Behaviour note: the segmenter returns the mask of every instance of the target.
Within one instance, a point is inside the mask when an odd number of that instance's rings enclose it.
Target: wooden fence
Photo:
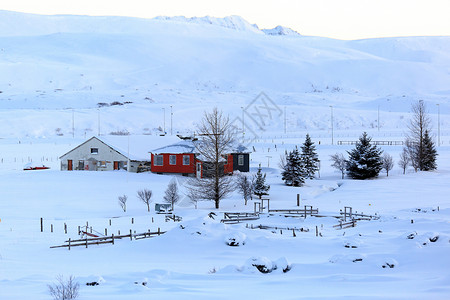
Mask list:
[[[305,209],[271,209],[270,208],[269,213],[279,213],[292,216],[296,216],[305,217],[308,215],[313,216],[313,215],[317,215],[319,212],[317,208],[315,209],[314,210],[312,206],[305,205],[304,208]]]
[[[370,144],[372,145],[391,146],[395,146],[402,145],[405,143],[402,141],[371,141]],[[355,145],[360,141],[339,141],[338,140],[337,145]]]
[[[137,234],[133,234],[131,229],[130,234],[124,235],[119,235],[115,236],[113,233],[111,236],[97,237],[88,237],[86,234],[86,238],[82,239],[78,239],[72,240],[70,239],[65,241],[66,244],[56,246],[52,246],[49,248],[56,248],[67,247],[69,251],[72,248],[70,247],[85,246],[87,249],[89,245],[94,245],[107,244],[109,243],[114,245],[115,240],[119,239],[128,238],[131,240],[135,239],[135,240],[154,237],[154,236],[158,236],[165,233],[158,228],[158,232],[151,232],[150,230],[147,232]]]
[[[260,218],[259,213],[237,212],[224,212],[224,218],[220,221],[223,223],[238,223],[242,221],[256,220]]]

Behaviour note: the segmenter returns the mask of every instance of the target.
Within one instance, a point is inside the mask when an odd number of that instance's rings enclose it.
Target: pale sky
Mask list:
[[[252,24],[256,23],[261,28],[272,28],[278,25],[287,26],[304,35],[319,36],[343,39],[355,39],[376,37],[450,35],[450,0],[258,0],[162,0],[156,1],[148,0],[11,0],[0,3],[0,9],[41,14],[69,14],[103,16],[107,15],[152,18],[156,16],[173,16],[200,17],[204,16],[223,17],[231,15],[239,15]]]

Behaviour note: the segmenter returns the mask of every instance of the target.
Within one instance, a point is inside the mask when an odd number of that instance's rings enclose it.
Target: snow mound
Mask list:
[[[233,232],[227,233],[224,239],[226,244],[229,246],[240,246],[245,245],[246,241],[246,236],[244,233],[236,231],[237,232]]]
[[[230,273],[234,273],[238,272],[248,274],[254,274],[261,273],[266,274],[274,272],[281,273],[285,273],[291,270],[291,266],[286,259],[287,258],[282,257],[275,261],[272,261],[266,257],[256,257],[256,256],[249,259],[245,262],[243,266],[239,267],[235,266],[227,266],[217,272],[223,274]]]

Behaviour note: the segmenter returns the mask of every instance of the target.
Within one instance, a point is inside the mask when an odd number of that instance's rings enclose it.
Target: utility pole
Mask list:
[[[98,108],[98,136],[100,136],[100,111]]]
[[[162,108],[163,112],[163,132],[164,136],[166,131],[165,130],[165,108]]]
[[[438,108],[438,146],[440,146],[440,104],[436,104]]]
[[[379,133],[380,129],[380,105],[378,105],[378,115],[377,119],[378,125],[377,124],[378,130]]]
[[[74,126],[74,109],[72,109],[72,135],[74,139],[74,129],[75,131]]]
[[[172,128],[173,122],[173,114],[172,105],[170,106],[171,114],[171,118],[170,122],[171,130],[171,135],[173,135],[173,126]]]
[[[243,143],[244,141],[245,133],[245,129],[244,114],[244,107],[241,107],[242,111],[242,133]]]
[[[331,133],[332,141],[332,145],[334,145],[334,128],[333,113],[333,107],[332,105],[328,106],[331,108]]]

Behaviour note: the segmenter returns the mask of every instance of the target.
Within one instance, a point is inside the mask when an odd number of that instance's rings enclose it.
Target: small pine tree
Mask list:
[[[302,151],[301,157],[302,159],[304,168],[306,172],[305,177],[309,179],[314,179],[314,176],[317,171],[319,171],[319,165],[320,161],[316,152],[316,148],[315,147],[314,142],[312,142],[310,137],[307,133],[303,146],[301,147]]]
[[[355,149],[348,152],[349,156],[347,168],[347,172],[348,176],[354,179],[366,179],[370,178],[377,177],[382,168],[382,162],[381,155],[383,151],[375,145],[370,145],[371,139],[365,131],[356,144]]]
[[[259,197],[261,199],[263,195],[268,195],[268,192],[270,188],[270,185],[266,185],[265,181],[266,179],[266,173],[262,174],[261,164],[259,167],[257,173],[254,178],[253,185],[253,193]]]
[[[285,164],[284,169],[282,173],[282,179],[286,185],[290,186],[294,186],[298,187],[303,185],[305,182],[305,178],[307,173],[304,166],[304,163],[301,157],[297,148],[296,148],[287,155]]]
[[[430,137],[429,134],[428,130],[426,130],[424,135],[423,142],[423,147],[424,151],[422,163],[422,171],[429,171],[437,169],[436,157],[438,156],[434,143]]]

